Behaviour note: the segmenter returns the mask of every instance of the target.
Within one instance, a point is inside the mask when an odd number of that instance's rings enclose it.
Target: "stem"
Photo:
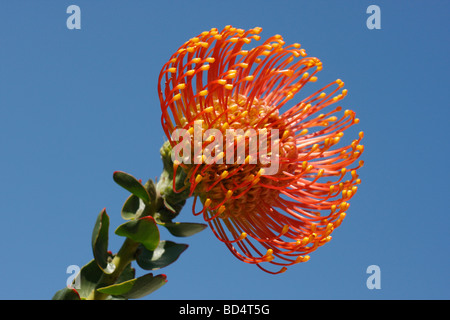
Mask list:
[[[127,237],[123,244],[118,253],[114,257],[112,262],[115,266],[115,270],[110,274],[103,273],[96,287],[86,299],[89,300],[104,300],[110,295],[101,293],[96,290],[98,288],[113,285],[124,270],[134,259],[135,254],[138,247],[140,244],[128,238]]]
[[[177,216],[189,196],[189,189],[182,193],[175,193],[172,188],[173,176],[173,164],[171,156],[172,149],[168,140],[163,146],[160,151],[164,165],[164,169],[156,186],[156,190],[155,205],[151,208],[150,212],[145,211],[140,214],[145,215],[150,215],[162,221],[170,221]],[[119,277],[125,269],[135,258],[136,250],[140,244],[128,238],[127,237],[118,253],[114,257],[112,262],[115,266],[115,270],[110,274],[103,273],[95,288],[86,299],[89,300],[106,300],[110,295],[98,292],[97,289],[115,284]],[[176,188],[181,188],[185,183],[185,176],[183,171],[179,170],[177,173],[179,187]],[[165,209],[165,202],[172,207],[178,209],[178,212],[173,212],[170,210]],[[135,217],[140,219],[140,216]]]

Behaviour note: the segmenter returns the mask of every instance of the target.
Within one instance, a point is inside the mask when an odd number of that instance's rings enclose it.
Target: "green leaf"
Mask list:
[[[156,189],[153,180],[149,179],[144,186],[148,193],[151,200],[149,204],[145,204],[145,202],[137,196],[135,194],[131,194],[127,199],[124,204],[122,208],[121,214],[122,218],[126,220],[130,220],[140,216],[149,215],[153,215],[155,211],[156,203]]]
[[[178,200],[171,199],[169,202],[169,198],[163,197],[162,196],[163,204],[159,209],[158,207],[158,211],[155,215],[162,221],[165,222],[170,222],[179,214],[186,202],[186,199]]]
[[[108,264],[108,259],[109,255],[107,251],[108,251],[108,237],[109,221],[109,217],[106,213],[106,209],[103,209],[98,216],[94,228],[92,235],[92,246],[94,258],[99,267],[107,273],[111,273],[107,270]]]
[[[153,292],[158,289],[162,286],[167,282],[165,274],[154,276],[151,273],[135,279],[129,280],[124,282],[101,288],[97,289],[99,292],[111,295],[115,298],[130,299],[137,299],[145,296]]]
[[[131,290],[136,281],[136,279],[132,279],[121,283],[112,285],[97,289],[98,292],[111,295],[118,296],[123,295]]]
[[[149,195],[151,200],[152,200],[152,204],[156,204],[155,202],[157,194],[156,187],[152,179],[149,179],[144,186],[147,191]]]
[[[113,173],[113,178],[116,183],[144,201],[145,204],[150,204],[151,200],[150,196],[147,190],[136,178],[129,174],[121,171],[117,171]]]
[[[54,296],[53,295],[52,300],[81,300],[80,297],[80,296],[76,290],[74,289],[70,289],[66,287],[56,292]]]
[[[91,261],[81,268],[80,273],[74,281],[72,285],[76,288],[81,298],[87,298],[92,291],[95,287],[101,277],[103,273],[102,269],[100,269],[95,260],[91,260]],[[79,288],[75,287],[79,284]]]
[[[132,266],[131,268],[131,263],[130,263],[119,276],[116,282],[120,283],[121,282],[127,281],[135,278],[135,270]]]
[[[91,260],[91,261],[81,268],[80,272],[76,279],[73,281],[72,285],[78,292],[81,298],[83,299],[87,298],[90,294],[96,287],[103,273],[103,272],[98,266],[95,260]],[[117,281],[120,282],[127,281],[135,277],[135,269],[131,267],[131,262],[124,270],[119,277]]]
[[[171,212],[172,213],[176,216],[180,213],[182,209],[186,202],[185,198],[181,200],[176,202],[169,203],[169,201],[167,198],[163,198],[164,208]]]
[[[165,227],[166,227],[171,234],[177,237],[186,237],[191,236],[205,229],[207,226],[206,224],[196,223],[190,223],[174,222],[176,223],[170,222],[169,222],[161,224]]]
[[[166,275],[162,274],[155,276],[151,274],[147,274],[136,279],[134,284],[130,291],[123,295],[126,299],[138,299],[147,295],[155,291],[167,283]]]
[[[169,241],[160,241],[158,246],[154,251],[150,251],[145,248],[141,246],[138,249],[136,259],[137,264],[144,270],[156,270],[164,267],[176,261],[183,251],[184,252],[189,246],[185,244],[179,244]]]
[[[145,209],[145,205],[143,201],[140,198],[133,194],[131,194],[127,199],[124,204],[122,208],[121,215],[123,219],[128,220],[135,219],[136,215],[140,215],[144,210]]]
[[[158,228],[155,221],[153,217],[149,216],[146,216],[141,218],[127,222],[121,225],[117,228],[115,232],[117,235],[126,237],[134,241],[142,244],[149,250],[154,250],[158,246],[160,234]]]

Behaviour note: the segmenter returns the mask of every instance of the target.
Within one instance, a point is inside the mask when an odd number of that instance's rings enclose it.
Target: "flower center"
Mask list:
[[[224,101],[214,100],[213,109],[203,116],[203,129],[218,129],[224,138],[223,148],[219,150],[210,147],[202,141],[203,151],[208,151],[212,157],[222,151],[223,155],[221,163],[190,165],[186,168],[189,176],[201,174],[200,182],[195,187],[195,192],[213,215],[220,211],[220,218],[226,218],[243,214],[252,214],[255,208],[262,205],[273,205],[281,189],[292,181],[286,177],[285,172],[294,174],[297,151],[294,134],[284,118],[280,117],[277,109],[265,104],[263,100],[253,100],[250,108],[246,97],[241,95],[236,99],[228,98],[226,102],[227,107],[223,109]],[[216,143],[215,139],[204,138]],[[199,112],[199,105],[195,111]]]

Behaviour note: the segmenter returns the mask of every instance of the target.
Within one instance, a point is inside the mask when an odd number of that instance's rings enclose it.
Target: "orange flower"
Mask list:
[[[352,110],[342,111],[341,106],[331,107],[347,95],[340,78],[288,107],[291,100],[308,83],[317,81],[316,73],[322,69],[322,62],[314,57],[308,57],[299,44],[286,46],[281,35],[272,36],[260,45],[248,50],[243,49],[244,45],[260,38],[261,28],[243,30],[227,26],[221,31],[211,29],[186,42],[162,68],[158,88],[162,111],[162,126],[174,150],[181,156],[174,161],[174,169],[183,168],[187,176],[186,187],[194,197],[194,214],[203,216],[218,239],[224,243],[236,257],[245,262],[254,264],[270,273],[284,272],[287,266],[308,260],[310,253],[329,241],[332,233],[341,223],[360,182],[357,171],[364,163],[358,160],[364,148],[360,143],[363,133],[349,145],[338,146],[345,130],[359,122]],[[259,134],[270,131],[279,133],[266,140],[271,142],[268,148]],[[240,129],[246,134],[228,139],[227,133]],[[274,272],[260,265],[266,262],[279,266]],[[263,160],[262,154],[276,162],[276,166]],[[227,137],[221,146],[217,132]],[[257,134],[260,144],[251,144]],[[235,154],[237,150],[245,151],[244,155]],[[200,131],[200,140],[194,134]],[[179,129],[181,134],[173,135]],[[288,110],[280,112],[284,106]],[[267,172],[275,166],[275,171]]]

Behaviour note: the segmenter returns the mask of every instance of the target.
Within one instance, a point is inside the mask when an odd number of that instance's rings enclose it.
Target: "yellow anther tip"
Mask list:
[[[306,245],[309,241],[309,237],[304,237],[301,242],[302,245]]]
[[[209,113],[213,111],[215,109],[213,108],[215,107],[211,106],[204,109],[205,114],[206,113]]]
[[[268,249],[265,255],[263,256],[266,258],[270,258],[272,257],[273,259],[273,251],[272,249]]]
[[[223,171],[221,175],[220,176],[221,179],[223,179],[227,177],[228,175],[228,171]]]
[[[202,181],[203,177],[204,176],[202,176],[199,174],[198,174],[195,179],[195,182],[198,183],[201,181]]]

